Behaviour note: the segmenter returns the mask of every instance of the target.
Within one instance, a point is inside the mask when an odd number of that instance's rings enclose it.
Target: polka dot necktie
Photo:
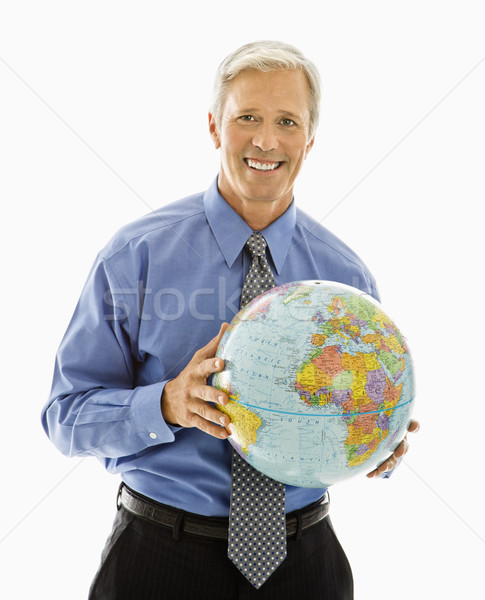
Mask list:
[[[231,499],[229,520],[228,547],[228,556],[236,566],[255,588],[259,589],[286,557],[285,486],[261,473],[255,469],[233,450],[232,465]],[[252,256],[252,263],[245,280],[241,296],[241,308],[258,295],[275,285],[274,277],[266,258],[266,241],[261,233],[255,231],[245,244]]]

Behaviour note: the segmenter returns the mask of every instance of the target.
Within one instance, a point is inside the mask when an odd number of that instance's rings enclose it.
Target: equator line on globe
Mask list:
[[[225,362],[225,370],[214,375],[212,384],[227,393],[230,399],[227,405],[219,408],[232,417],[230,443],[255,468],[272,478],[287,484],[304,487],[326,487],[356,474],[371,471],[391,454],[405,435],[414,403],[414,368],[406,341],[395,324],[384,312],[378,302],[358,289],[339,283],[313,280],[292,282],[273,288],[254,299],[233,318],[216,352]]]

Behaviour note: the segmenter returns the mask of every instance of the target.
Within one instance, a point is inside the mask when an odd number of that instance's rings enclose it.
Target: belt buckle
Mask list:
[[[122,482],[119,487],[116,499],[116,505],[118,512],[121,508],[122,504],[121,500],[122,492],[124,485],[124,483]]]

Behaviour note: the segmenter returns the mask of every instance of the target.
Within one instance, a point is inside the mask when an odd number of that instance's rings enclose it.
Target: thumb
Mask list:
[[[223,336],[229,325],[227,322],[223,322],[217,335],[204,347],[201,350],[205,358],[209,358],[215,356],[218,347]]]

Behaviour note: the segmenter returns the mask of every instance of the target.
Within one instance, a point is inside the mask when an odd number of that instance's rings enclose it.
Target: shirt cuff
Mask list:
[[[147,447],[163,443],[168,443],[173,442],[175,438],[174,434],[180,427],[173,426],[166,423],[162,415],[161,408],[161,398],[166,381],[141,387],[132,406],[132,418],[139,436],[143,439]]]

